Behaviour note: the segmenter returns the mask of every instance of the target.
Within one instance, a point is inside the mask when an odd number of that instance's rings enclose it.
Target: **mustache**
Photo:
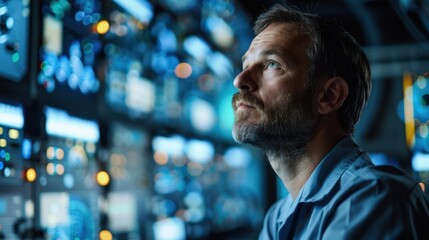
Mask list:
[[[249,93],[245,92],[238,92],[234,94],[232,98],[232,105],[234,110],[236,110],[236,102],[240,100],[252,105],[254,107],[258,109],[264,109],[264,103],[260,100]]]

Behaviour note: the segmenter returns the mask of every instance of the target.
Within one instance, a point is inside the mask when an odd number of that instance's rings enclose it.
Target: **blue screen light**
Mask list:
[[[184,151],[185,141],[186,140],[182,137],[177,135],[175,136],[169,137],[157,136],[153,138],[152,144],[155,151],[159,151],[168,153],[168,154],[173,156],[178,155],[182,155]]]
[[[197,60],[203,62],[205,61],[206,57],[211,51],[211,50],[207,42],[196,36],[190,36],[184,40],[183,45],[185,51]]]
[[[214,156],[215,152],[213,144],[208,141],[199,140],[193,139],[194,140],[189,140],[186,146],[186,154],[191,161],[197,162],[203,164],[205,164],[209,162]]]
[[[246,167],[250,164],[252,156],[251,155],[248,151],[242,148],[238,147],[233,147],[229,149],[228,149],[225,154],[225,161],[229,166],[237,168],[242,168]]]
[[[234,34],[232,29],[228,23],[227,23],[221,18],[214,16],[210,16],[205,19],[205,24],[204,26],[209,33],[211,38],[214,42],[220,46],[225,48],[229,47],[233,44],[234,40]]]
[[[411,162],[413,170],[418,172],[429,171],[429,154],[426,154],[418,152],[413,157]]]
[[[219,52],[212,52],[206,59],[206,63],[211,70],[218,76],[223,80],[229,80],[233,78],[233,70],[234,68],[232,63],[230,59],[223,54]]]
[[[24,124],[23,110],[21,107],[0,103],[0,124],[15,128],[22,128]]]
[[[181,219],[177,217],[172,217],[174,218],[168,218],[158,221],[155,222],[153,226],[154,236],[155,234],[155,239],[175,239],[179,240],[182,239],[186,239],[186,232],[185,225],[182,219]]]
[[[145,0],[114,0],[114,2],[118,4],[135,17],[144,23],[146,23],[150,22],[153,17],[153,12],[152,5],[148,2]]]
[[[25,159],[30,159],[32,151],[32,145],[31,140],[27,139],[24,139],[22,143],[22,157]]]
[[[3,198],[0,198],[0,214],[5,214],[7,211],[7,200]]]
[[[46,116],[46,130],[49,135],[82,140],[95,143],[98,142],[100,135],[98,125],[96,122],[82,119],[68,115],[68,113],[64,111],[52,108],[47,107],[45,110]]]

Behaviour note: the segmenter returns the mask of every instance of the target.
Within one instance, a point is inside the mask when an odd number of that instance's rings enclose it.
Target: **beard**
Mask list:
[[[311,138],[313,130],[316,124],[315,114],[308,96],[312,96],[309,90],[305,90],[304,92],[286,96],[283,101],[269,108],[265,107],[262,101],[245,92],[239,92],[233,95],[233,107],[236,111],[236,101],[242,100],[253,105],[259,113],[260,118],[257,123],[246,122],[248,112],[239,114],[234,110],[235,120],[233,131],[233,136],[236,142],[250,144],[262,149],[268,155],[285,159],[296,159],[305,154],[306,147]]]

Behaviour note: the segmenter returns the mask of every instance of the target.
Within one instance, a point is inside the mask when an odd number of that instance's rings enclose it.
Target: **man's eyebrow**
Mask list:
[[[274,55],[282,57],[286,56],[290,56],[292,55],[288,53],[290,52],[285,52],[274,49],[268,49],[263,51],[262,51],[261,55],[264,56]],[[242,62],[243,62],[247,59],[247,55],[243,55],[242,58]]]

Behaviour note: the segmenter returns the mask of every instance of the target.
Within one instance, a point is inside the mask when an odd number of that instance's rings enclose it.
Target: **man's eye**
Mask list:
[[[269,63],[268,61],[267,68],[277,69],[281,67],[281,66],[278,62],[272,61],[270,61]]]

